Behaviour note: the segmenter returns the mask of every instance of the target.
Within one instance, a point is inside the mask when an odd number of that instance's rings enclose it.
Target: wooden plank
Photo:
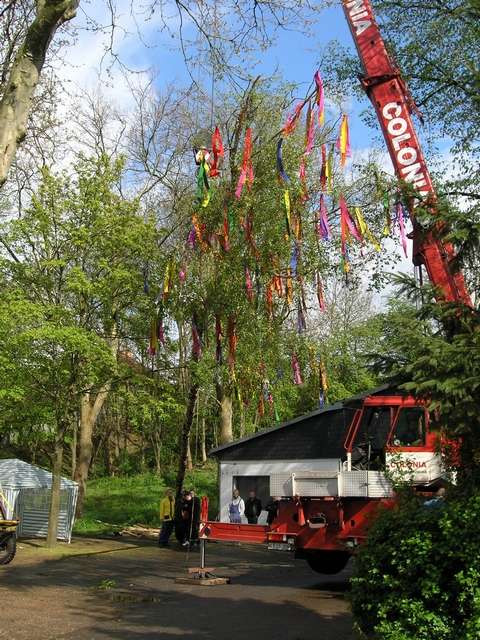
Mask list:
[[[197,574],[204,573],[213,573],[216,569],[211,567],[203,567],[205,568],[199,567],[189,567],[188,569],[188,573],[190,574],[199,573]]]
[[[175,578],[175,582],[179,584],[183,584],[203,586],[208,586],[219,585],[230,584],[230,578],[223,577],[205,578],[181,577]]]

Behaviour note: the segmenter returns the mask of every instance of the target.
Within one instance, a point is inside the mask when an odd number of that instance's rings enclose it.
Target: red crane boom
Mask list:
[[[342,0],[343,7],[364,71],[361,82],[376,111],[398,180],[410,183],[434,213],[436,206],[436,195],[410,113],[416,108],[398,69],[389,56],[374,16],[370,0]],[[413,261],[415,265],[424,264],[431,282],[439,291],[441,300],[472,305],[462,274],[452,270],[451,263],[455,256],[452,244],[442,242],[432,231],[421,235],[415,220],[415,202],[413,198],[409,205],[409,212],[414,228],[414,250]]]

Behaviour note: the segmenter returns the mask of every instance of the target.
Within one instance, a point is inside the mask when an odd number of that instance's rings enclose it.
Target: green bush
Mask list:
[[[371,527],[367,541],[359,552],[352,584],[352,608],[358,626],[367,637],[382,640],[479,640],[480,633],[480,495],[470,497],[452,498],[433,507],[424,506],[424,501],[413,497],[403,498],[396,508],[383,511]]]

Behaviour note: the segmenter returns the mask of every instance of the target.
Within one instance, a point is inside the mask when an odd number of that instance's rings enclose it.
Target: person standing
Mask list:
[[[232,500],[229,505],[229,518],[231,523],[241,523],[241,519],[245,512],[245,505],[243,500],[240,496],[238,489],[234,489],[233,494]]]
[[[191,489],[190,494],[192,497],[192,507],[190,529],[190,544],[193,545],[194,544],[199,545],[199,532],[200,520],[201,502],[200,498],[196,495],[195,490]]]
[[[183,539],[181,543],[183,547],[189,547],[192,528],[193,504],[193,497],[189,491],[184,491],[181,506],[181,520],[183,523]]]
[[[166,489],[165,496],[160,503],[160,515],[161,527],[159,535],[159,545],[165,547],[167,546],[174,527],[175,501],[172,489]]]
[[[259,498],[256,497],[256,493],[253,489],[249,492],[249,496],[245,503],[245,515],[249,524],[257,524],[260,515],[262,510],[262,504]]]

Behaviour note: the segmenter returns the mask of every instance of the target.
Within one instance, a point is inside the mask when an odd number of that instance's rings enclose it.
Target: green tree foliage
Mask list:
[[[351,596],[353,613],[361,630],[370,638],[385,640],[453,640],[459,639],[474,640],[480,636],[480,610],[479,573],[480,555],[477,532],[480,515],[480,499],[478,495],[453,500],[447,499],[432,506],[425,506],[424,501],[410,496],[393,509],[386,510],[378,517],[356,559]]]

